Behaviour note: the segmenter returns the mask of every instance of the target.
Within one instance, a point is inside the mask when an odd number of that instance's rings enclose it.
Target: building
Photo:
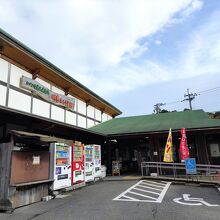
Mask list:
[[[107,167],[107,172],[111,173],[112,160],[119,160],[122,165],[122,173],[139,172],[141,161],[162,161],[163,153],[169,128],[172,128],[175,162],[179,162],[178,150],[181,127],[186,127],[189,147],[191,157],[196,157],[197,163],[206,164],[220,164],[220,119],[210,119],[203,110],[156,114],[140,116],[117,118],[121,111],[78,82],[35,52],[11,36],[0,29],[0,210],[6,210],[38,201],[44,196],[48,194],[50,186],[53,181],[51,174],[51,157],[50,144],[55,142],[70,143],[74,141],[80,141],[86,144],[102,144],[102,161]]]
[[[175,162],[180,162],[179,153],[179,147],[181,135],[180,130],[182,127],[186,128],[187,139],[190,153],[190,157],[196,158],[196,162],[202,164],[213,164],[220,165],[220,119],[209,119],[208,114],[201,110],[192,110],[194,111],[173,112],[138,116],[128,117],[116,118],[93,127],[89,130],[107,135],[107,140],[103,145],[103,162],[107,165],[107,169],[111,174],[111,162],[115,160],[120,160],[122,167],[122,173],[130,172],[135,173],[140,172],[140,166],[141,162],[148,161],[161,162],[163,161],[164,151],[169,129],[172,128],[174,159]]]
[[[11,208],[37,201],[43,196],[48,194],[49,184],[53,181],[50,177],[50,155],[49,146],[51,142],[75,140],[85,143],[97,143],[105,141],[105,135],[96,132],[90,131],[87,128],[111,119],[120,114],[121,111],[78,82],[38,54],[2,30],[0,28],[0,209],[4,209]]]

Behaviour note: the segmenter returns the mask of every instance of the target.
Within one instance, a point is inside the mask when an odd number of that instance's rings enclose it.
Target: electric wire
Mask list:
[[[201,95],[203,95],[205,93],[213,92],[219,89],[220,89],[220,86],[219,86],[217,87],[216,87],[205,90],[200,91],[195,93],[196,96]],[[172,101],[170,102],[164,103],[160,103],[160,106],[166,105],[170,105],[186,101],[185,99],[183,100]]]
[[[220,86],[219,86],[217,87],[216,87],[209,89],[197,92],[198,95],[200,95],[207,92],[212,92],[217,90],[220,89]]]
[[[163,104],[167,105],[170,105],[175,104],[183,101],[181,100],[177,100],[179,101],[174,101],[166,103]]]

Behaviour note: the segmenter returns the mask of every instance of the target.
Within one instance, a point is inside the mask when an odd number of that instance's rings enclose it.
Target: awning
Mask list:
[[[60,138],[54,137],[55,136],[50,136],[34,133],[22,131],[12,130],[10,130],[9,133],[11,133],[13,136],[26,139],[32,139],[38,141],[40,141],[50,143],[64,143],[68,145],[72,145],[73,144],[73,140],[68,140]]]

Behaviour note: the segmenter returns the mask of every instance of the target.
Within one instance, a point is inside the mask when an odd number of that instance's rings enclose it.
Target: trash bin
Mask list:
[[[107,177],[106,176],[106,170],[107,170],[106,166],[102,165],[101,168],[101,178]]]

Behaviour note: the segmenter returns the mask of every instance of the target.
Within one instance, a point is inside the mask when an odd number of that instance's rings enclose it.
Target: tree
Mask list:
[[[214,118],[216,119],[220,119],[220,111],[218,111],[214,113]]]
[[[169,111],[165,109],[163,109],[159,112],[162,113],[168,113]]]
[[[218,112],[208,112],[208,114],[209,118],[214,119],[220,119],[220,111],[216,111]]]

